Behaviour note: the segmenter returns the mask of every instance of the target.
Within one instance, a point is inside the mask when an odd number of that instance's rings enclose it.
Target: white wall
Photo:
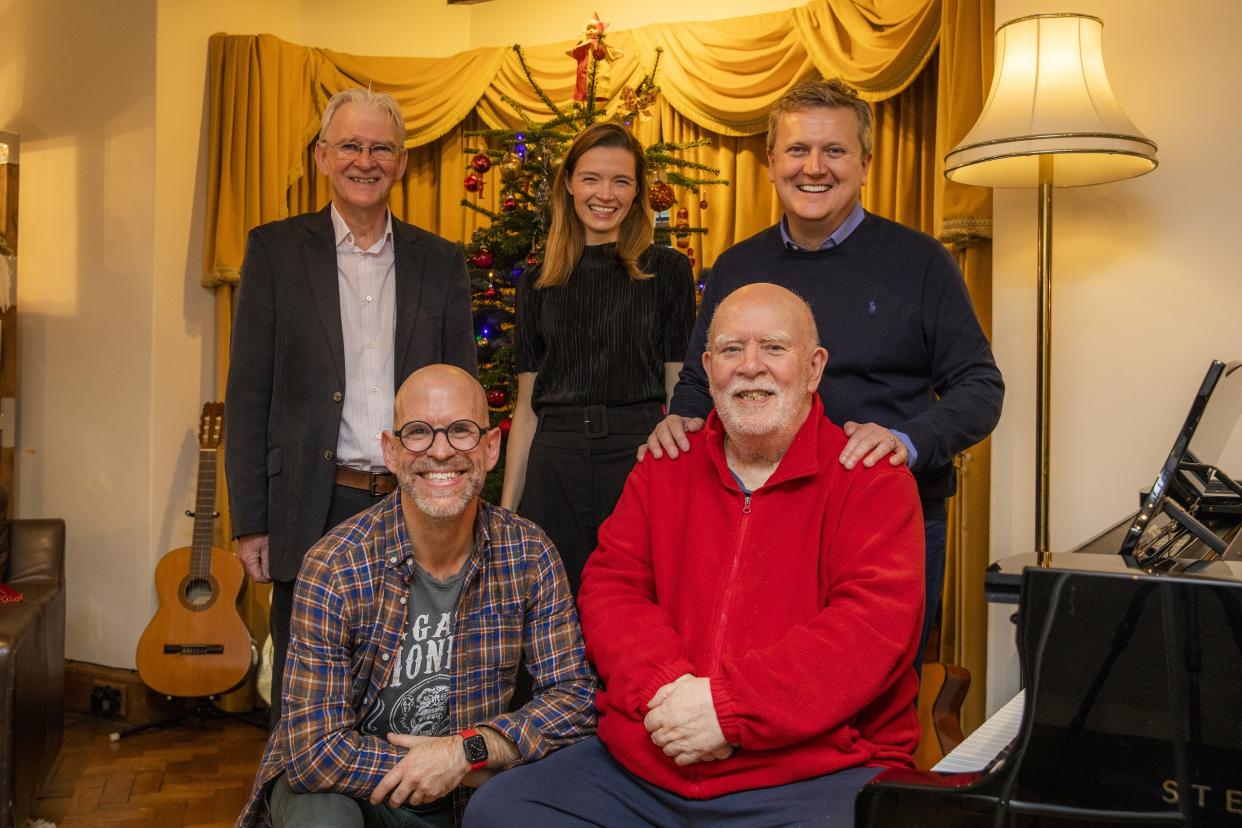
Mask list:
[[[151,240],[154,219],[155,7],[151,0],[122,0],[107,4],[83,4],[65,0],[5,3],[0,21],[4,67],[0,103],[0,124],[22,135],[18,283],[18,411],[16,509],[18,516],[64,516],[69,522],[69,568],[70,657],[92,656],[115,663],[128,663],[143,621],[132,608],[145,605],[150,576],[147,560],[152,524],[160,519],[151,504],[151,429],[154,262]],[[115,38],[99,38],[100,31],[115,31]]]
[[[195,432],[200,404],[214,396],[214,306],[211,294],[199,286],[206,187],[207,39],[213,32],[271,33],[293,42],[360,54],[441,56],[480,46],[551,42],[575,38],[595,6],[583,2],[506,0],[450,8],[443,0],[382,0],[344,12],[336,0],[116,0],[104,4],[72,0],[9,0],[0,3],[0,128],[22,134],[18,285],[19,359],[16,513],[19,517],[58,516],[68,521],[68,658],[131,668],[137,639],[157,607],[151,573],[164,552],[190,543],[191,522],[181,514],[193,505],[197,452]],[[657,21],[722,18],[792,7],[790,0],[689,0],[678,5],[636,0],[614,14],[599,10],[618,30]]]
[[[1027,14],[1075,10],[1102,18],[1104,58],[1113,89],[1131,120],[1158,145],[1159,168],[1145,176],[1120,183],[1054,191],[1053,294],[1051,545],[1053,551],[1069,549],[1136,509],[1138,490],[1152,482],[1211,358],[1242,359],[1242,271],[1236,251],[1242,170],[1236,158],[1242,115],[1235,103],[1242,61],[1236,40],[1242,29],[1242,5],[1233,0],[1193,0],[1174,8],[1125,0],[1081,0],[1057,5],[1043,0],[996,0],[996,24]],[[1034,531],[1035,191],[997,191],[995,202],[993,346],[1008,387],[1005,410],[993,440],[992,557],[1031,551]],[[991,612],[989,710],[1008,699],[1018,687],[1009,607]]]

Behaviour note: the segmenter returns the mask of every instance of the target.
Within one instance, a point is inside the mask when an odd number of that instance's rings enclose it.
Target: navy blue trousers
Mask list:
[[[527,826],[558,828],[562,826],[756,826],[853,826],[855,793],[880,770],[860,767],[785,785],[739,792],[704,800],[687,799],[650,784],[632,774],[615,761],[596,736],[560,750],[536,762],[506,770],[482,785],[470,800],[462,824],[468,828]]]
[[[925,520],[925,539],[926,547],[925,570],[925,611],[920,643],[916,656],[915,667],[917,674],[920,670],[930,631],[938,619],[943,589],[946,561],[947,521],[943,518]]]

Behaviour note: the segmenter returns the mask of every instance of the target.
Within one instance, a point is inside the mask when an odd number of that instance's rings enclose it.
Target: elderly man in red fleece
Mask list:
[[[719,305],[711,324],[703,359],[715,407],[691,452],[636,466],[586,568],[578,601],[587,650],[606,688],[598,692],[599,733],[540,762],[503,774],[482,787],[467,810],[466,825],[852,825],[855,792],[883,767],[909,767],[918,736],[914,664],[923,607],[923,519],[914,480],[906,467],[883,463],[846,469],[837,461],[848,439],[824,414],[817,390],[826,359],[809,306],[784,288],[762,283],[740,288]]]

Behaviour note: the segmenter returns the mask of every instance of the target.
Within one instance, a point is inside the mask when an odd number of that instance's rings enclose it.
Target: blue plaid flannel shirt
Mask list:
[[[284,772],[296,791],[332,791],[365,800],[405,752],[380,738],[361,735],[357,726],[388,683],[407,616],[403,602],[415,573],[398,490],[375,506],[335,528],[307,552],[295,589],[290,642],[284,675],[284,718],[270,737],[249,800],[236,824],[241,828],[268,823],[266,795],[269,783]],[[596,680],[586,660],[576,612],[561,561],[547,537],[534,523],[480,500],[474,534],[474,549],[468,561],[456,617],[449,708],[451,732],[486,724],[516,743],[523,763],[594,733]],[[507,713],[521,654],[533,679],[534,698],[520,709]],[[464,788],[454,793],[458,816],[469,794]]]

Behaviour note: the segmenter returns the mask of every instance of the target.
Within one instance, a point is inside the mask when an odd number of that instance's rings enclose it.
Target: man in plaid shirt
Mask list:
[[[251,796],[236,825],[317,826],[448,826],[458,818],[471,788],[499,769],[536,759],[594,732],[594,679],[586,661],[575,609],[561,561],[544,533],[535,525],[477,497],[499,454],[500,430],[486,428],[488,413],[483,389],[468,372],[436,364],[413,373],[397,392],[394,430],[382,435],[386,464],[401,484],[391,496],[332,530],[309,551],[297,581],[284,690],[284,717],[269,740]],[[534,698],[516,711],[509,711],[519,659],[523,654],[533,681]]]

